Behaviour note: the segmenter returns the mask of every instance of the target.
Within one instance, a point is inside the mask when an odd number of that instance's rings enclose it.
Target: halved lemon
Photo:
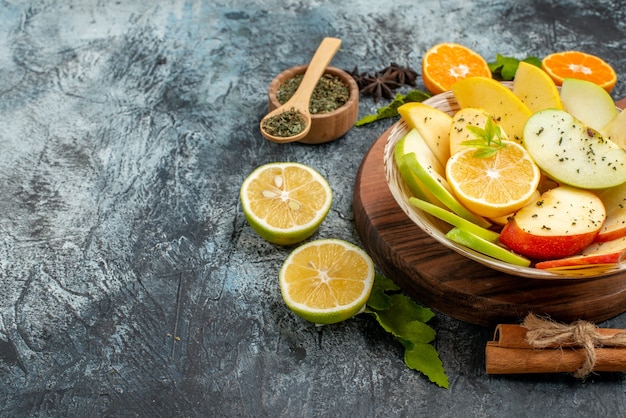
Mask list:
[[[353,244],[339,239],[323,239],[309,242],[298,247],[286,259],[279,273],[280,290],[286,305],[299,316],[316,324],[331,324],[346,320],[360,312],[365,305],[370,295],[374,281],[375,271],[373,261],[365,251]]]
[[[280,162],[263,165],[254,170],[244,181],[240,190],[240,198],[244,213],[250,225],[257,233],[268,241],[280,245],[290,245],[300,242],[309,237],[316,231],[329,212],[332,201],[332,191],[326,179],[314,169],[302,164],[290,162]]]

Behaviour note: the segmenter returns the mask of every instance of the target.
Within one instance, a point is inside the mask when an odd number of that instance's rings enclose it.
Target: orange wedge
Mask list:
[[[485,59],[476,52],[465,46],[454,43],[440,43],[429,49],[424,56],[422,62],[422,76],[425,87],[433,94],[438,94],[450,90],[451,85],[458,81],[471,76],[476,76],[493,77]]]
[[[533,196],[538,186],[540,178],[540,170],[523,147],[515,142],[511,141],[502,141],[505,146],[490,157],[478,157],[474,155],[477,149],[469,147],[453,155],[449,160],[446,166],[446,173],[448,181],[458,199],[471,211],[484,217],[495,218],[509,214],[526,205]]]
[[[548,55],[542,61],[542,67],[559,87],[565,78],[573,78],[585,80],[593,82],[599,85],[608,92],[612,90],[617,81],[617,76],[615,70],[607,62],[596,56],[578,51],[565,51]]]

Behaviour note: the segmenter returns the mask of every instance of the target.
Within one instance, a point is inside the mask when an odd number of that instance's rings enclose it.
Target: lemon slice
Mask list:
[[[490,218],[495,218],[509,214],[526,205],[535,194],[540,180],[540,171],[526,150],[520,145],[512,141],[502,141],[506,146],[498,151],[492,156],[485,158],[474,157],[475,149],[469,147],[453,155],[449,160],[446,167],[446,173],[450,186],[459,200],[472,212]]]
[[[302,241],[311,236],[318,228],[327,215],[332,203],[332,190],[324,177],[312,168],[302,164],[290,162],[264,164],[254,170],[244,181],[240,190],[240,198],[245,216],[252,228],[262,237],[268,241],[280,245],[291,245]]]
[[[336,239],[323,239],[309,242],[295,249],[285,261],[279,273],[280,290],[287,306],[300,317],[316,324],[331,324],[346,320],[360,312],[367,302],[373,286],[375,273],[373,261],[365,251],[351,243]]]

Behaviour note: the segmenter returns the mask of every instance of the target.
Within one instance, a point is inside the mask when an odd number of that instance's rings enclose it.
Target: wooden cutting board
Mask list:
[[[383,165],[383,152],[391,127],[376,141],[363,159],[356,178],[353,205],[356,227],[364,246],[381,272],[394,281],[417,302],[456,319],[479,325],[490,326],[500,323],[513,323],[521,321],[527,313],[546,314],[556,320],[570,322],[579,319],[598,322],[614,317],[626,311],[626,272],[595,279],[573,279],[537,280],[508,275],[486,267],[444,247],[414,224],[397,205],[386,183]],[[626,99],[618,102],[623,108]]]

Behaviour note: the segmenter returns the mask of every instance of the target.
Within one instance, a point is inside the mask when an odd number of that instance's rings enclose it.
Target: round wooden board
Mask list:
[[[490,326],[500,323],[516,323],[529,313],[546,314],[556,320],[569,322],[579,319],[598,322],[611,318],[626,311],[626,272],[595,279],[572,279],[538,280],[508,275],[491,269],[469,259],[441,245],[412,222],[396,203],[386,183],[383,165],[383,152],[391,127],[376,141],[363,159],[356,178],[353,205],[356,227],[364,246],[381,272],[395,282],[417,302],[449,316],[474,324]]]

